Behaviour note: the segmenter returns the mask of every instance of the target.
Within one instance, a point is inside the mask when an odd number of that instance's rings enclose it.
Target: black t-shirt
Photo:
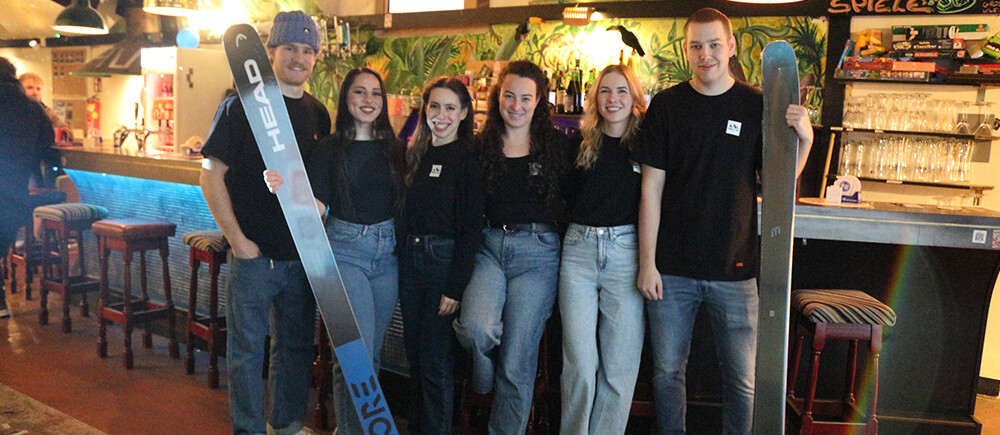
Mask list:
[[[459,141],[438,146],[430,146],[421,161],[406,194],[405,219],[405,233],[409,235],[438,235],[454,239],[456,246],[451,262],[444,295],[459,301],[471,277],[477,247],[480,240],[483,226],[483,188],[480,161],[467,143]]]
[[[572,165],[575,158],[575,149],[565,137],[561,135],[561,140],[547,146],[558,147],[563,160],[560,168],[541,168],[539,164],[534,164],[530,155],[516,158],[504,158],[502,171],[495,182],[493,191],[486,194],[485,205],[486,220],[492,225],[532,223],[562,223],[564,219],[565,196],[571,188],[572,176]],[[528,180],[547,170],[559,170],[559,193],[549,200]]]
[[[568,214],[568,222],[597,227],[605,227],[637,224],[638,210],[641,188],[641,176],[638,169],[638,164],[631,160],[630,153],[621,143],[621,139],[604,135],[598,155],[590,168],[576,167],[575,199]]]
[[[326,140],[320,141],[309,167],[309,173],[315,197],[330,207],[330,214],[340,220],[365,225],[375,224],[393,218],[394,212],[396,190],[391,160],[382,144],[376,140],[351,141],[343,145],[337,144],[333,135]],[[348,180],[348,186],[339,186],[342,179]],[[343,153],[338,153],[337,146],[343,146]],[[339,177],[337,171],[347,171]],[[338,155],[344,156],[342,162]]]
[[[264,163],[238,96],[231,96],[223,101],[219,108],[211,131],[202,150],[203,156],[218,159],[229,167],[225,174],[225,182],[236,219],[247,238],[256,243],[264,256],[276,260],[295,260],[299,257],[276,196],[269,192],[263,180]],[[308,93],[297,99],[285,96],[284,99],[303,160],[308,163],[312,152],[319,140],[329,135],[331,126],[329,115],[324,105]]]
[[[643,123],[634,156],[637,161],[665,171],[665,181],[656,250],[656,265],[661,273],[706,280],[735,281],[756,277],[758,272],[759,246],[757,227],[756,194],[757,171],[761,165],[762,141],[762,97],[759,90],[739,81],[730,89],[719,96],[705,96],[694,90],[687,81],[659,93],[653,98]]]

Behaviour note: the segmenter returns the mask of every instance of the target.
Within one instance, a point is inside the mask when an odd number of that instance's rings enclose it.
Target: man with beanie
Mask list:
[[[16,76],[16,68],[6,57],[0,57],[0,156],[0,175],[0,204],[5,204],[0,209],[0,249],[4,249],[15,240],[18,227],[25,222],[30,221],[31,211],[28,188],[29,180],[33,175],[40,175],[40,163],[44,160],[50,163],[58,163],[58,154],[51,148],[54,137],[52,125],[40,104],[27,96]],[[6,305],[4,289],[0,288],[0,319],[10,315]]]
[[[204,156],[200,178],[203,194],[216,222],[231,246],[227,287],[227,361],[231,418],[234,434],[314,434],[301,420],[307,410],[313,357],[315,302],[277,198],[268,191],[262,176],[265,166],[238,95],[222,101],[202,152]],[[318,140],[330,134],[331,124],[327,109],[303,89],[316,61],[320,41],[315,22],[302,11],[279,12],[274,19],[267,45],[267,51],[285,102],[301,154],[307,162]],[[265,339],[268,334],[271,338],[267,401],[261,374],[264,359]],[[265,403],[271,404],[265,424]]]

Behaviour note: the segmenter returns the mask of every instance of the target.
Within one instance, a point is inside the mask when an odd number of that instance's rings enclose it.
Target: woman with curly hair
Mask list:
[[[340,90],[334,133],[321,140],[306,163],[318,208],[326,218],[325,227],[366,349],[371,357],[374,370],[378,374],[380,353],[384,336],[393,316],[398,294],[398,263],[394,252],[396,244],[394,218],[400,204],[403,145],[395,138],[386,109],[387,101],[382,78],[371,69],[360,67],[348,71]],[[339,366],[334,357],[333,392],[339,432],[344,434],[363,433],[348,388]],[[264,171],[265,180],[273,193],[283,184],[280,175],[273,171]]]
[[[472,272],[482,230],[483,195],[479,160],[472,148],[474,115],[469,91],[462,81],[455,78],[440,78],[429,84],[423,93],[423,105],[413,143],[407,151],[406,192],[402,216],[397,225],[401,247],[399,251],[400,287],[399,299],[404,323],[404,341],[414,397],[409,420],[410,434],[451,434],[454,399],[454,372],[457,346],[452,324]]]
[[[514,61],[504,68],[489,95],[487,121],[477,140],[483,167],[486,227],[477,255],[473,274],[466,291],[460,318],[454,323],[459,341],[473,356],[472,384],[475,391],[485,393],[496,388],[489,423],[489,433],[523,434],[528,422],[537,366],[539,341],[555,301],[559,265],[560,237],[557,226],[562,220],[566,191],[574,153],[567,139],[553,127],[543,95],[547,95],[548,81],[539,67],[529,61]]]
[[[589,92],[582,121],[583,140],[576,159],[576,197],[568,212],[569,225],[564,239],[559,282],[559,305],[563,329],[562,415],[560,428],[562,434],[609,434],[625,432],[639,366],[644,333],[644,298],[637,288],[638,252],[636,229],[641,182],[639,166],[631,160],[630,155],[639,125],[645,113],[645,100],[641,86],[633,70],[623,65],[609,65],[601,71]]]

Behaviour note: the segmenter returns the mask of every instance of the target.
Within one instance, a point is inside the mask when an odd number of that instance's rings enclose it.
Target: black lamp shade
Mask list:
[[[57,17],[55,23],[52,28],[60,32],[75,34],[98,35],[107,34],[109,31],[101,15],[94,9],[89,6],[88,0],[73,0],[72,4],[62,11]]]

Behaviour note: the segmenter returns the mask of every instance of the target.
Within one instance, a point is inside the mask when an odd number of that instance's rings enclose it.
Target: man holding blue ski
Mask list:
[[[220,106],[211,132],[202,151],[204,157],[200,183],[209,208],[231,247],[227,288],[227,354],[230,408],[234,434],[304,434],[313,433],[300,422],[307,409],[311,379],[316,304],[279,202],[261,180],[265,165],[240,99],[231,95]],[[328,110],[303,89],[316,61],[320,41],[315,22],[302,11],[279,12],[274,19],[266,50],[292,122],[292,128],[302,156],[307,159],[319,140],[330,133],[331,125]],[[260,376],[264,358],[264,341],[267,334],[272,338],[268,393],[269,401],[264,399],[265,389]],[[266,420],[265,403],[271,403],[270,417]]]
[[[646,298],[654,365],[653,385],[660,434],[684,433],[686,406],[685,373],[694,323],[700,306],[704,304],[710,316],[722,375],[723,434],[749,434],[752,427],[758,318],[758,247],[756,185],[762,162],[762,92],[733,78],[727,65],[737,49],[729,19],[717,9],[705,8],[692,13],[685,26],[685,52],[692,71],[692,79],[661,92],[652,99],[640,132],[634,158],[643,164],[639,224],[639,289]],[[806,109],[798,105],[790,105],[785,114],[787,123],[798,135],[798,171],[803,167],[814,137]]]

